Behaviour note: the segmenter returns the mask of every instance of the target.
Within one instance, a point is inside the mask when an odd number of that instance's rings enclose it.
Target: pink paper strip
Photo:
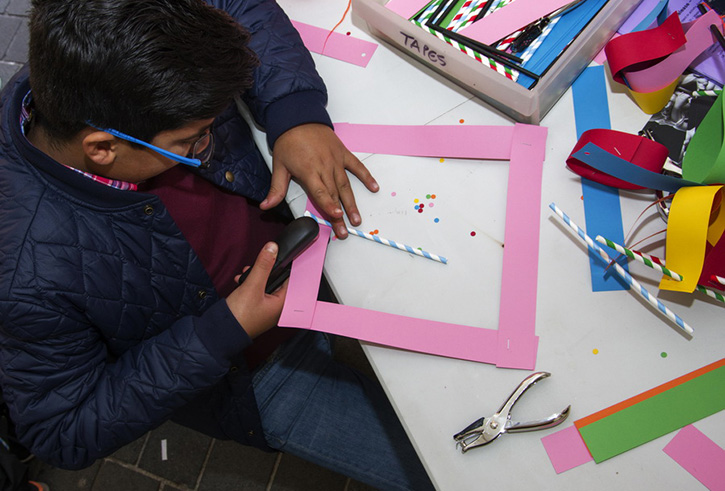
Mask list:
[[[561,473],[588,462],[593,461],[593,459],[587,448],[576,427],[572,426],[548,435],[541,439],[548,456],[552,463],[557,474]]]
[[[470,158],[502,160],[509,160],[514,127],[509,126],[486,126],[468,125],[464,126],[436,125],[408,126],[340,123],[335,123],[335,132],[350,151],[429,157]]]
[[[354,337],[365,341],[445,356],[495,364],[500,367],[534,369],[539,339],[535,333],[535,316],[542,168],[545,155],[546,129],[536,126],[518,124],[513,127],[478,127],[479,148],[474,157],[482,159],[511,159],[507,204],[504,261],[499,330],[494,330],[423,320],[315,301],[309,291],[317,292],[326,248],[316,242],[293,263],[287,297],[280,322],[280,326],[306,328]],[[438,127],[436,138],[454,146],[460,143],[456,133],[468,131],[464,126]],[[374,134],[394,134],[393,140],[401,140],[396,130],[410,131],[410,127],[383,127],[375,128]],[[370,144],[358,150],[379,152],[378,141],[356,138],[358,142]],[[522,271],[531,281],[522,289],[516,280]],[[355,141],[355,129],[365,125],[347,125],[348,134]],[[448,156],[456,151],[442,145],[443,155]],[[495,133],[499,138],[480,138]]]
[[[366,67],[376,50],[378,45],[361,39],[335,32],[331,34],[329,30],[324,29],[292,20],[292,23],[299,33],[307,49],[313,52],[363,67]]]
[[[459,33],[485,44],[492,44],[502,39],[506,36],[568,4],[572,0],[516,0],[460,30]]]
[[[278,324],[285,327],[308,328],[312,325],[326,253],[332,228],[320,224],[320,230],[316,241],[302,254],[294,260],[290,275],[289,285],[282,313]],[[306,210],[318,216],[323,216],[308,200]]]
[[[541,187],[547,128],[522,124],[515,124],[509,168],[501,293],[498,331],[499,335],[497,365],[516,368],[533,369],[532,360],[536,359],[537,343],[535,334],[538,262],[541,205]],[[531,281],[520,281],[528,277]]]
[[[330,333],[393,347],[466,360],[489,363],[495,359],[498,334],[496,330],[418,319],[318,301],[311,329]]]
[[[710,25],[714,25],[723,33],[723,24],[715,10],[710,10],[691,23],[683,24],[687,39],[685,46],[672,53],[662,61],[649,68],[636,71],[627,71],[625,76],[628,84],[633,91],[647,93],[657,91],[669,85],[683,73],[687,68],[700,54],[717,41],[710,30]]]
[[[672,458],[706,487],[711,491],[725,491],[725,451],[691,424],[682,428],[668,444],[664,447],[663,451]]]
[[[430,0],[391,0],[384,6],[388,9],[396,13],[406,19],[406,20],[410,18],[425,6]]]

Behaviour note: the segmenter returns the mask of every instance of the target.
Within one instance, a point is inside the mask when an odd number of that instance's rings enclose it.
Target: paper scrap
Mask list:
[[[376,50],[378,45],[374,43],[350,36],[324,29],[297,21],[291,21],[299,33],[306,47],[310,51],[366,68]]]
[[[599,128],[611,128],[606,84],[603,66],[592,66],[585,69],[572,85],[577,139],[586,131]],[[624,234],[621,215],[621,209],[618,190],[594,182],[588,179],[582,179],[582,193],[584,205],[586,228],[590,236],[603,235],[618,243],[624,243]],[[614,268],[606,269],[598,255],[590,250],[589,254],[592,291],[615,291],[628,289],[627,284],[614,272]],[[620,263],[627,270],[627,264],[622,259]]]
[[[334,123],[335,133],[350,151],[413,156],[509,160],[511,153],[511,144],[514,132],[514,126],[491,126],[469,125],[462,126],[442,125],[393,125],[353,124],[352,123]]]
[[[523,27],[547,15],[568,4],[571,0],[517,0],[464,28],[459,30],[460,33],[474,40],[490,45]]]
[[[409,19],[424,7],[430,0],[391,0],[384,6],[388,9],[396,13],[406,19]]]
[[[579,433],[575,426],[574,425],[546,436],[541,439],[548,456],[552,463],[557,474],[561,473],[588,462],[592,461],[593,459]]]
[[[575,424],[595,462],[601,462],[720,411],[725,409],[725,358],[716,362],[579,420]]]
[[[660,281],[659,288],[663,290],[692,293],[697,287],[701,274],[707,251],[709,230],[716,230],[714,242],[722,236],[723,224],[725,220],[725,210],[714,205],[721,194],[722,186],[699,186],[697,187],[685,187],[676,192],[670,206],[667,228],[665,261],[668,267],[683,276],[682,281],[676,281],[666,276]]]
[[[167,441],[166,439],[162,439],[160,443],[161,445],[161,460],[163,461],[167,461],[168,459],[167,446]]]
[[[681,429],[669,443],[664,447],[663,451],[672,458],[688,472],[711,491],[725,491],[725,450],[718,445],[692,425],[688,425]]]

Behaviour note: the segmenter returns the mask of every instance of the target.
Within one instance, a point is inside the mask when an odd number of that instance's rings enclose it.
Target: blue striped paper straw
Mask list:
[[[394,241],[382,238],[377,235],[372,235],[346,226],[347,231],[351,234],[385,245],[423,257],[446,264],[448,261],[445,257],[426,252],[420,249],[415,249],[407,245],[398,243]],[[332,227],[332,224],[328,221],[315,215],[308,211],[305,211],[304,215],[312,218],[320,224]]]
[[[614,262],[615,270],[633,290],[665,316],[678,326],[682,330],[691,335],[695,332],[693,329],[677,315],[651,294],[624,269],[618,263]],[[611,263],[611,260],[606,252],[598,245],[577,225],[562,211],[553,202],[549,206],[570,228],[576,232],[581,239],[607,263]]]

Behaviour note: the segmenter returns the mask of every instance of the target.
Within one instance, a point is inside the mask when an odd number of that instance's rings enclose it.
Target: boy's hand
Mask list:
[[[329,218],[337,237],[343,239],[348,236],[343,217],[343,207],[352,226],[360,226],[361,220],[347,174],[348,170],[353,174],[372,192],[377,192],[380,187],[364,165],[348,150],[331,129],[327,125],[310,123],[292,128],[281,135],[275,143],[273,154],[273,167],[271,189],[260,207],[265,210],[276,206],[285,198],[291,177],[297,179],[315,205]]]
[[[278,245],[273,242],[268,242],[259,254],[250,273],[243,283],[232,292],[226,299],[227,304],[237,320],[250,337],[254,338],[273,327],[277,325],[283,307],[288,285],[288,280],[277,290],[271,294],[266,294],[265,289],[268,277],[275,262],[278,252]],[[234,279],[238,281],[239,276]]]

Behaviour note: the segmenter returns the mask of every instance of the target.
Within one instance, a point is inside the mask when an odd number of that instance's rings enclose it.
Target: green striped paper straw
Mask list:
[[[634,251],[624,247],[610,240],[598,235],[595,240],[602,244],[604,244],[615,250],[621,254],[624,254],[628,257],[636,260],[655,270],[659,271],[677,281],[682,281],[682,276],[677,273],[670,270],[663,265],[658,264],[658,260],[655,260],[654,257],[638,251]]]
[[[693,328],[650,293],[623,268],[617,262],[613,262],[615,270],[626,283],[631,286],[631,290],[640,296],[656,309],[657,312],[666,317],[685,332],[691,335],[694,333]],[[564,222],[567,226],[575,232],[578,236],[588,247],[599,255],[601,259],[608,263],[612,262],[609,255],[577,225],[561,210],[557,207],[555,203],[551,203],[549,206]]]
[[[697,285],[696,289],[700,292],[705,294],[710,297],[721,302],[725,303],[725,297],[721,294],[713,290],[711,290],[701,285]]]
[[[654,269],[659,271],[677,281],[682,281],[682,276],[670,270],[663,265],[661,260],[650,255],[638,251],[634,251],[623,247],[599,235],[596,238],[597,242],[604,244],[629,257],[637,260]],[[696,290],[710,297],[721,302],[725,303],[725,296],[715,291],[698,284]]]
[[[694,97],[709,96],[717,96],[721,94],[723,90],[719,89],[717,90],[700,90],[694,91],[690,94]]]

